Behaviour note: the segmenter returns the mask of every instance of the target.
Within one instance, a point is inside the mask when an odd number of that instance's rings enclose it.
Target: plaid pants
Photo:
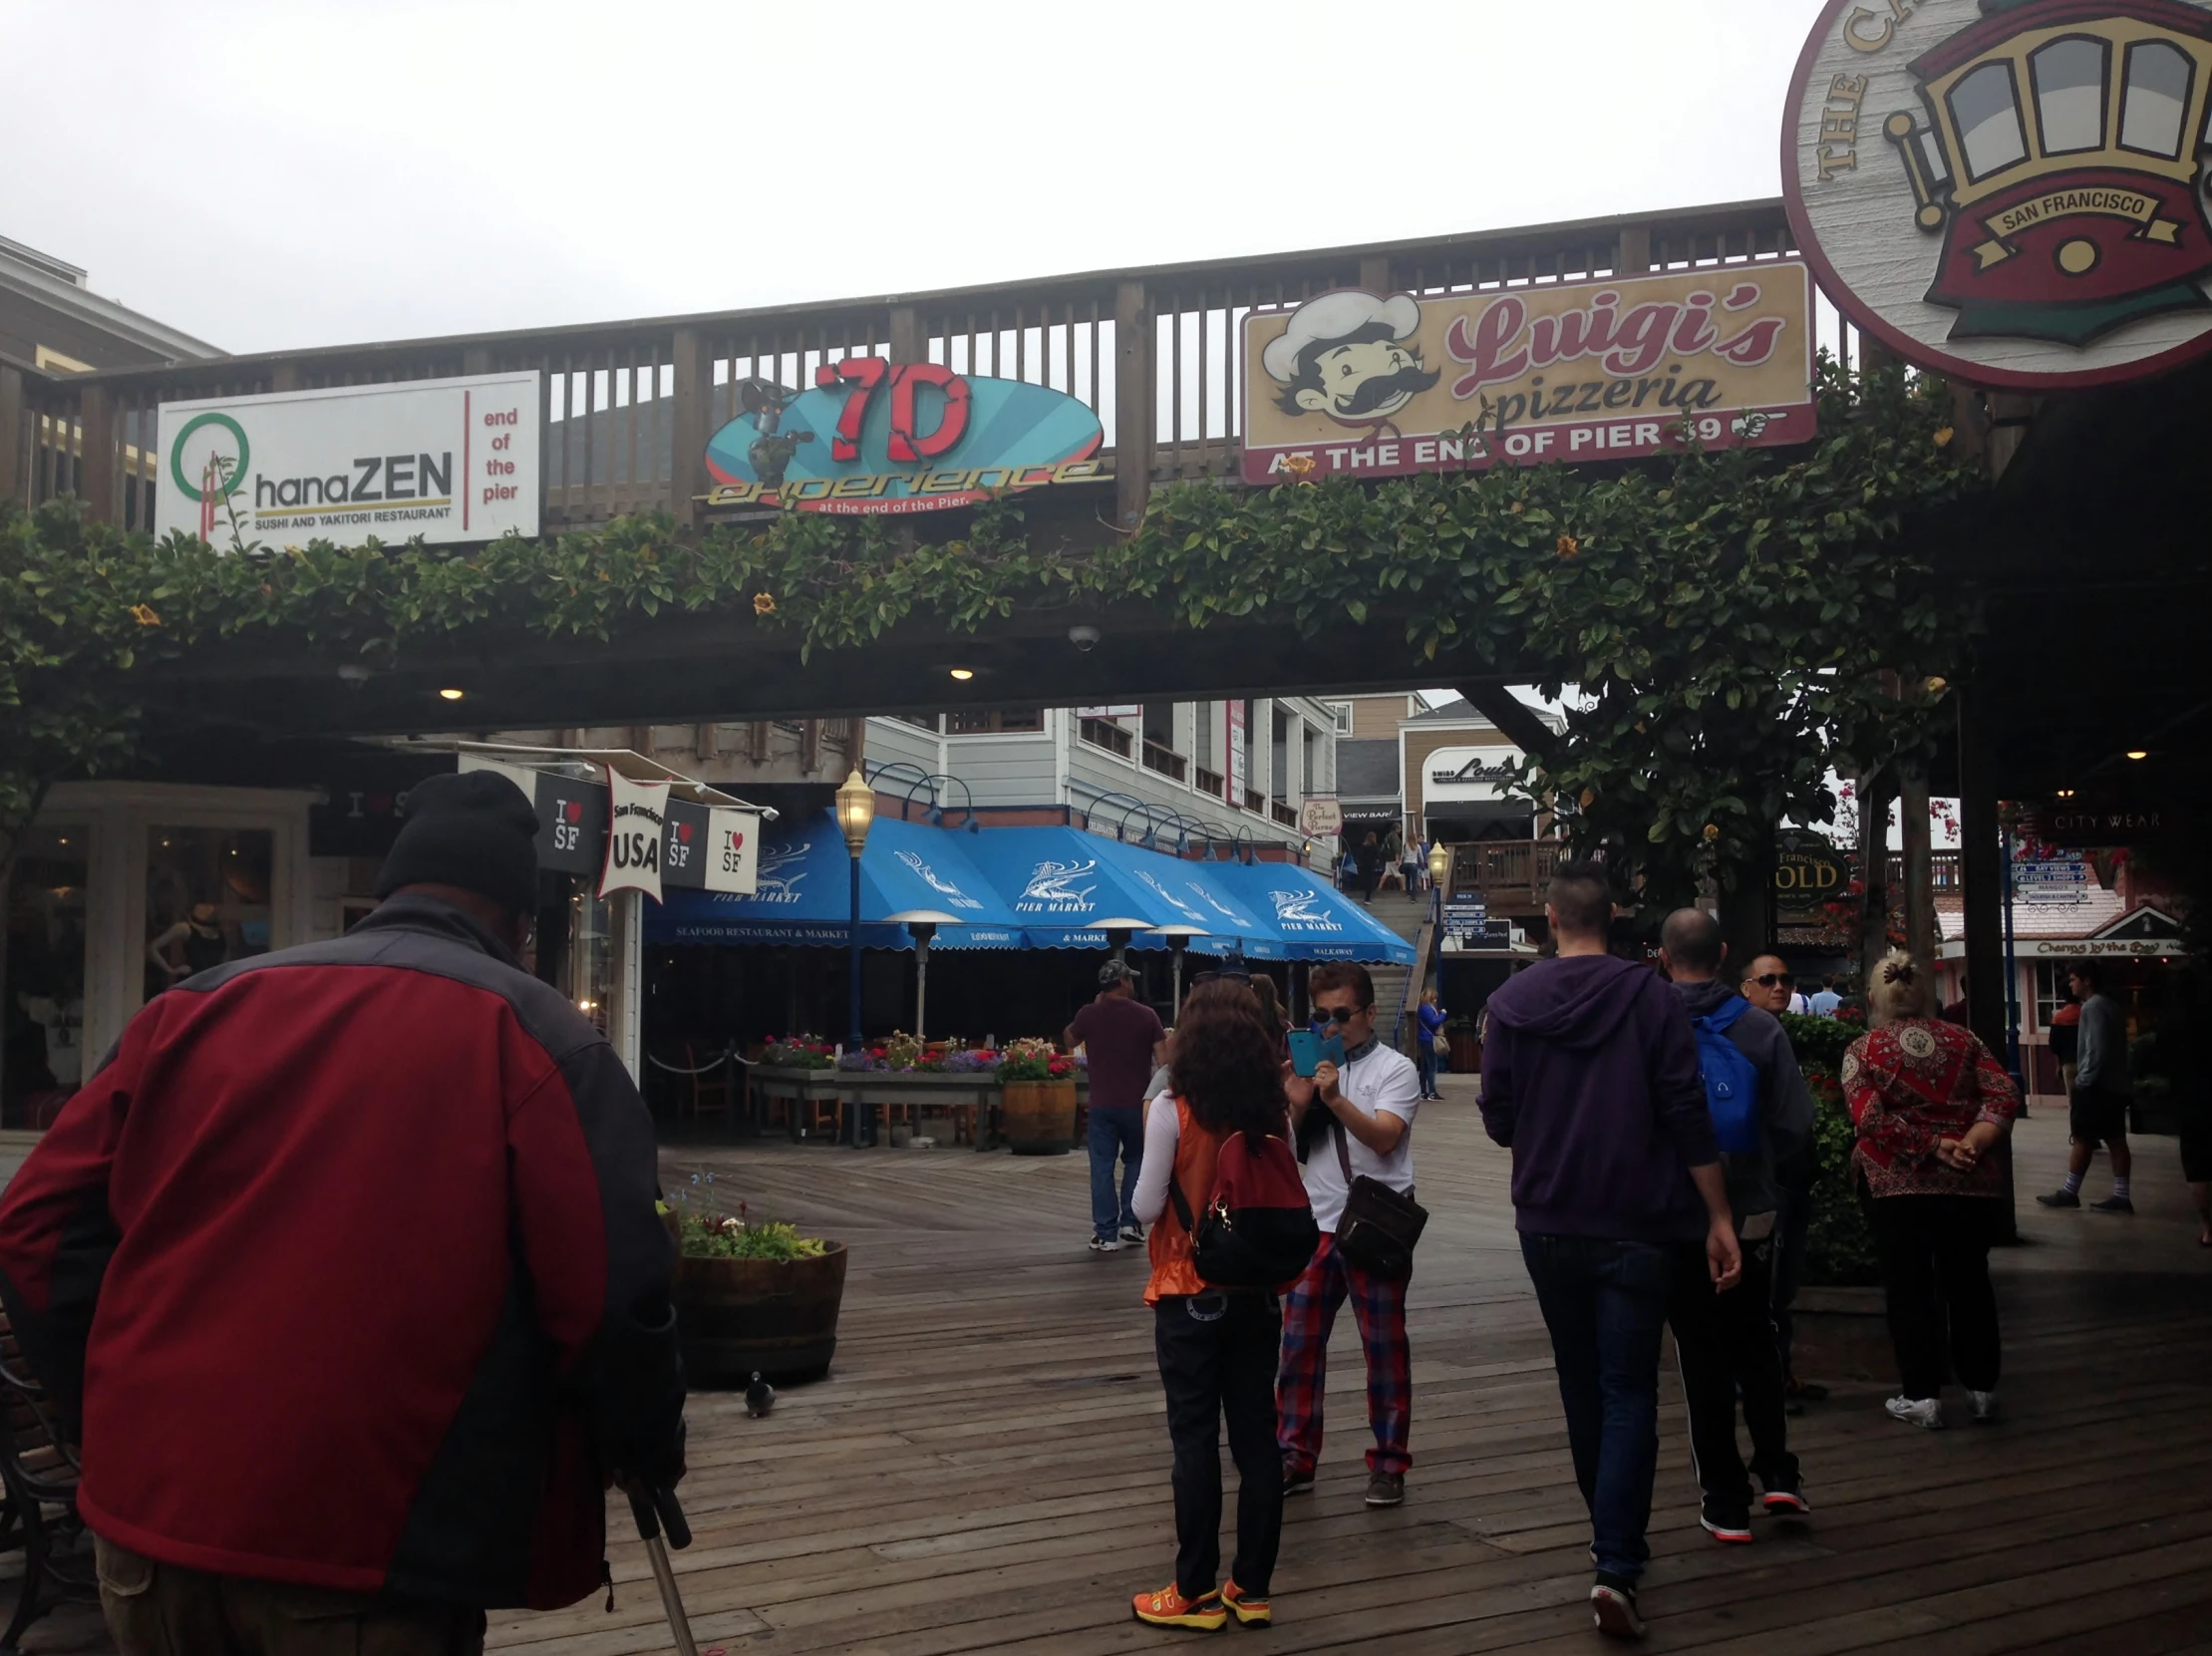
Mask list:
[[[1410,1469],[1411,1378],[1406,1315],[1406,1282],[1381,1279],[1348,1263],[1337,1253],[1334,1233],[1324,1233],[1312,1262],[1284,1297],[1282,1354],[1277,1389],[1278,1439],[1287,1472],[1308,1473],[1317,1465],[1322,1445],[1327,1342],[1340,1306],[1349,1296],[1365,1351],[1369,1419],[1377,1444],[1366,1456],[1370,1472],[1403,1475]]]

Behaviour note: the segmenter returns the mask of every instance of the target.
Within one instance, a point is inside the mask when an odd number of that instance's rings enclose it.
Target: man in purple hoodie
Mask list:
[[[1597,1628],[1618,1637],[1643,1634],[1635,1586],[1650,1555],[1646,1537],[1656,1469],[1658,1367],[1673,1275],[1681,1253],[1702,1246],[1717,1289],[1734,1288],[1742,1263],[1690,1020],[1679,997],[1649,968],[1611,957],[1606,948],[1614,904],[1603,865],[1579,861],[1562,866],[1549,888],[1545,913],[1559,956],[1518,974],[1490,997],[1479,1105],[1489,1136],[1513,1153],[1512,1191],[1524,1259],[1551,1337],[1576,1476],[1592,1517],[1596,1579],[1591,1598]]]

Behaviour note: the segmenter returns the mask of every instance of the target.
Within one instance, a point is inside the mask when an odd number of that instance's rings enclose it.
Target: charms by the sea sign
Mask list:
[[[853,356],[818,368],[813,387],[797,391],[758,378],[736,388],[744,412],[720,428],[709,442],[705,462],[716,487],[700,498],[707,507],[774,506],[839,514],[907,513],[967,505],[1003,492],[1098,480],[1107,475],[1098,457],[1104,434],[1097,412],[1072,395],[1023,381],[965,376],[939,364],[893,364],[876,356]]]
[[[1784,116],[1782,167],[1790,220],[1824,291],[1859,327],[1907,359],[1977,385],[2029,391],[2116,383],[2172,368],[2212,349],[2212,228],[2204,198],[2208,106],[2212,106],[2212,0],[1827,0],[1797,66]]]

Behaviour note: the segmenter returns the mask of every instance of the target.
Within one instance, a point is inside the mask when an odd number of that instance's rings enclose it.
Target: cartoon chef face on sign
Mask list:
[[[1312,299],[1293,312],[1285,332],[1265,347],[1261,365],[1282,388],[1276,402],[1286,414],[1319,413],[1347,427],[1382,430],[1421,393],[1436,385],[1441,373],[1424,369],[1422,348],[1413,340],[1420,324],[1420,310],[1412,295],[1399,294],[1386,299],[1362,290],[1339,290]]]

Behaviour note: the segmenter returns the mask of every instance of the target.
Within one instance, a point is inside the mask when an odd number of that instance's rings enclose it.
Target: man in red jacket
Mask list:
[[[333,1624],[396,1656],[480,1651],[487,1608],[574,1603],[604,1578],[604,1479],[667,1487],[683,1474],[683,1384],[666,1290],[673,1246],[657,1217],[652,1126],[635,1087],[603,1038],[556,992],[518,964],[536,906],[535,813],[509,781],[481,771],[425,781],[378,881],[383,904],[344,938],[232,962],[192,977],[149,1004],[29,1158],[0,1201],[0,1296],[30,1363],[82,1436],[81,1513],[96,1535],[104,1608],[122,1652],[269,1653],[329,1650]]]

